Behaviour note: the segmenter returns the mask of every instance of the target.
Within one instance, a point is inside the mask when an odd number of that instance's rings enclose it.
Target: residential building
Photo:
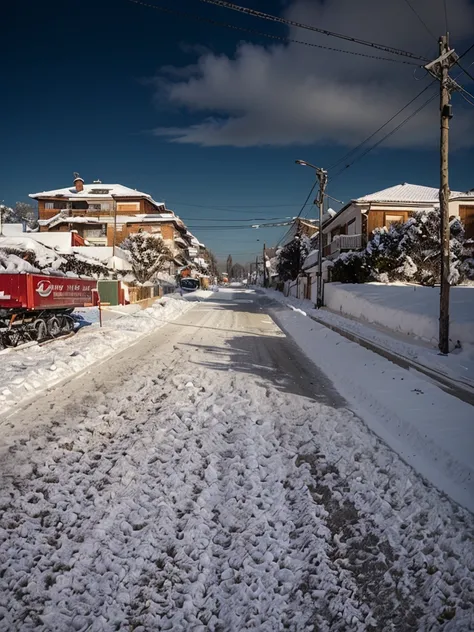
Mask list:
[[[30,194],[31,198],[37,200],[40,233],[73,232],[92,246],[118,246],[130,235],[142,231],[160,235],[175,257],[169,268],[169,273],[174,274],[175,268],[193,262],[204,246],[188,231],[184,223],[163,203],[156,202],[149,194],[118,184],[105,184],[97,180],[87,185],[82,178],[76,173],[72,186],[59,189]]]
[[[439,206],[438,189],[419,185],[404,183],[349,201],[335,216],[328,216],[323,223],[323,236],[324,250],[323,255],[328,258],[333,258],[345,251],[363,249],[375,228],[389,227],[391,223],[407,221],[413,211],[429,211]],[[466,236],[474,238],[474,191],[469,191],[465,193],[452,191],[449,204],[450,208],[450,216],[460,217],[466,227]]]

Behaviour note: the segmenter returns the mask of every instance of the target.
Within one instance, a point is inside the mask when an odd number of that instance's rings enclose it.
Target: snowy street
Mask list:
[[[474,517],[422,478],[355,415],[338,386],[302,353],[278,317],[283,307],[264,295],[232,288],[208,296],[173,321],[86,372],[62,384],[0,420],[0,631],[110,632],[115,631],[289,631],[368,632],[429,631],[466,632],[474,629]]]

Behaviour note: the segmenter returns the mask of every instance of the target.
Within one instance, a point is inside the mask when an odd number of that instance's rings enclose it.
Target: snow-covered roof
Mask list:
[[[360,197],[353,201],[360,203],[369,202],[382,202],[418,203],[438,203],[439,199],[439,189],[432,187],[428,187],[420,185],[406,183],[402,183],[377,192]],[[451,198],[461,195],[459,192],[451,192]]]
[[[472,199],[474,200],[474,189],[471,189],[465,192],[456,192],[451,194],[451,199],[456,199],[460,198],[463,199],[467,198]]]
[[[148,194],[120,184],[115,184],[93,183],[93,184],[83,184],[83,190],[79,191],[73,186],[30,194],[29,197],[36,199],[56,197],[62,197],[69,200],[84,199],[112,199],[112,196],[123,197],[133,197],[146,198],[156,206],[165,208],[165,202],[158,203]]]
[[[44,220],[39,220],[38,222],[40,226],[53,226],[61,223],[80,224],[102,224],[103,222],[98,219],[94,217],[84,216],[68,216],[61,212],[48,219]]]
[[[311,268],[317,264],[319,257],[319,252],[316,248],[315,250],[311,251],[308,255],[304,261],[302,268],[304,270]]]

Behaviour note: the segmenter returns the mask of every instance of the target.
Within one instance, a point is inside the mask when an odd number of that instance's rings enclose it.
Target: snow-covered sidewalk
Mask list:
[[[417,371],[408,371],[358,344],[343,337],[309,317],[312,312],[312,303],[284,297],[279,291],[267,290],[266,294],[288,308],[274,312],[274,317],[283,329],[293,338],[304,353],[325,373],[349,404],[350,408],[360,416],[375,433],[420,473],[457,501],[474,511],[474,463],[472,457],[474,446],[474,407],[446,393]],[[324,310],[313,310],[319,319]]]
[[[91,325],[83,327],[74,336],[56,340],[44,345],[33,345],[23,349],[3,351],[0,355],[1,360],[0,385],[0,414],[32,398],[42,391],[82,371],[95,363],[104,361],[145,335],[173,320],[187,310],[193,307],[194,302],[178,298],[170,298],[166,297],[154,303],[152,307],[115,319],[105,319],[103,328],[99,328],[97,318],[92,314]],[[88,318],[87,312],[82,312],[81,316]]]
[[[340,330],[354,335],[364,341],[369,341],[383,351],[387,351],[447,378],[454,384],[464,387],[474,394],[474,344],[465,343],[461,349],[455,349],[447,356],[443,356],[438,351],[436,341],[429,342],[403,333],[395,327],[391,329],[372,320],[367,307],[367,317],[347,314],[339,308],[335,311],[328,308],[317,310],[311,301],[292,297],[284,297],[281,293],[270,291],[269,295],[283,303],[290,305],[316,319]],[[472,327],[474,332],[474,315]],[[474,297],[474,287],[471,295]],[[338,305],[332,302],[333,307]],[[354,314],[359,313],[354,309]],[[340,290],[336,296],[340,296]]]
[[[195,345],[196,328],[183,323],[166,349],[155,349],[124,371],[128,378],[119,384],[96,381],[83,406],[66,415],[61,403],[49,414],[48,428],[17,440],[2,457],[0,504],[0,631],[111,632],[117,630],[195,632],[244,631],[397,632],[403,630],[467,632],[474,626],[473,517],[428,486],[352,414],[280,389],[257,371],[253,375],[235,370],[232,362],[221,368],[241,332],[234,333],[226,326],[218,331],[204,326]],[[217,305],[216,310],[243,329],[244,318]],[[206,305],[205,319],[213,316]]]

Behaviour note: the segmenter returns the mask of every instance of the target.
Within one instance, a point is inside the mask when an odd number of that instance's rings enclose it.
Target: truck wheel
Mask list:
[[[14,329],[11,329],[3,332],[2,340],[5,347],[17,347],[22,341],[22,337],[21,332]]]
[[[35,332],[35,338],[37,342],[42,342],[48,338],[48,331],[46,323],[43,319],[37,319],[33,324],[33,328]]]
[[[61,335],[61,325],[57,317],[53,316],[47,320],[47,330],[49,335],[53,338],[55,338]]]
[[[70,316],[66,315],[62,315],[58,317],[58,319],[62,335],[63,334],[67,334],[73,331],[74,325],[74,321]]]

